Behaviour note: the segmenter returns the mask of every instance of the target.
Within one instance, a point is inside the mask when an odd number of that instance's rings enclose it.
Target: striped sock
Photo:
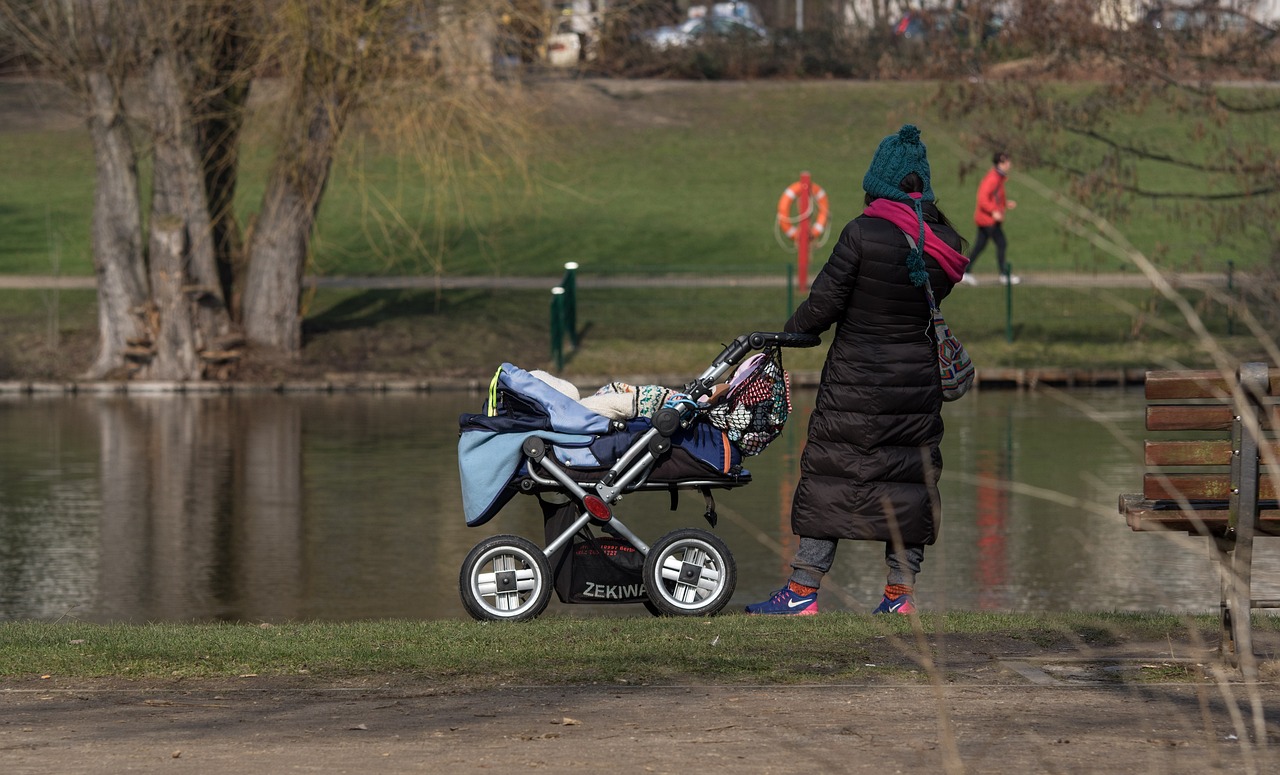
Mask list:
[[[891,600],[895,600],[902,595],[912,595],[914,590],[912,586],[900,584],[891,584],[885,586],[885,596]]]
[[[818,588],[814,587],[806,586],[794,581],[788,581],[788,588],[792,591],[801,596],[808,596],[816,592]]]

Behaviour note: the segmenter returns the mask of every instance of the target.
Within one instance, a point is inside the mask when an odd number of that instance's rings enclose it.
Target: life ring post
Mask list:
[[[778,201],[776,227],[782,235],[796,243],[798,256],[797,269],[797,284],[801,292],[806,292],[808,283],[808,267],[810,252],[815,240],[824,239],[829,215],[829,203],[825,190],[813,183],[809,171],[803,171],[799,181],[788,186]],[[791,215],[793,205],[799,208],[795,216]]]

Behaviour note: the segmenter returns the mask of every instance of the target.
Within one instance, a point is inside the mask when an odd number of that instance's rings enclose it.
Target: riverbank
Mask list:
[[[577,346],[566,340],[560,364],[549,354],[548,293],[561,277],[311,277],[303,350],[297,358],[284,359],[246,349],[229,379],[201,384],[81,380],[95,353],[96,302],[90,278],[0,276],[9,305],[0,318],[9,334],[0,348],[0,394],[53,394],[223,392],[418,392],[483,390],[497,365],[508,360],[528,369],[545,368],[587,390],[617,380],[638,384],[682,385],[702,371],[727,340],[743,332],[778,328],[795,302],[783,276],[578,275]],[[947,301],[948,318],[977,363],[979,387],[1010,388],[1137,385],[1150,365],[1177,363],[1203,368],[1212,364],[1194,337],[1176,334],[1187,326],[1169,305],[1157,306],[1144,278],[1126,274],[1032,273],[1007,298],[995,275],[978,274],[979,288],[960,286]],[[826,348],[789,351],[785,359],[796,387],[816,385]],[[1230,337],[1231,321],[1215,320],[1219,344],[1243,360],[1253,357],[1257,344],[1240,330]],[[1172,283],[1195,294],[1223,286],[1226,275],[1203,273],[1171,276]],[[1008,323],[998,311],[1012,304]]]

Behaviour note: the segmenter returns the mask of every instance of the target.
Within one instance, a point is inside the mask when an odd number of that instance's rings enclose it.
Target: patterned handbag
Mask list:
[[[975,376],[975,368],[967,352],[962,344],[951,331],[937,304],[929,281],[926,279],[924,287],[932,315],[932,323],[937,341],[938,361],[944,401],[954,401],[966,394],[974,382]]]
[[[974,365],[962,344],[951,331],[945,320],[935,299],[930,282],[926,277],[923,288],[925,292],[932,316],[931,324],[934,330],[938,354],[938,364],[944,401],[954,401],[966,394],[973,384],[976,373]],[[902,231],[912,251],[916,246],[916,241],[909,232]]]

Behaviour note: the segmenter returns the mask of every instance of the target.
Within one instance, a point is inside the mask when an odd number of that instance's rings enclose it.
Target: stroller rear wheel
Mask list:
[[[701,529],[688,528],[674,531],[661,537],[647,555],[643,571],[646,593],[659,614],[671,616],[707,616],[718,613],[728,602],[736,586],[736,565],[725,543],[713,534]]]
[[[472,618],[483,621],[526,621],[536,617],[547,607],[552,589],[550,568],[546,556],[538,546],[523,537],[512,535],[497,535],[481,541],[469,552],[462,565],[459,582],[462,603]]]

